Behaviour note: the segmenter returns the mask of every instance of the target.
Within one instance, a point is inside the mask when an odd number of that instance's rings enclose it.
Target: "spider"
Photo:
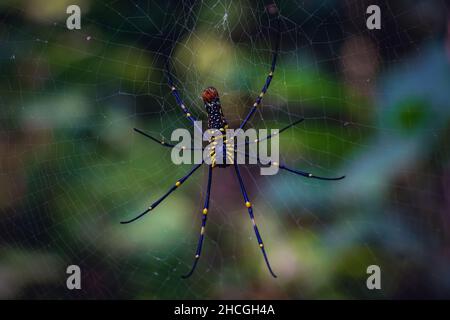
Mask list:
[[[233,165],[243,198],[245,207],[246,207],[253,226],[254,232],[268,270],[273,277],[277,277],[273,271],[268,258],[264,244],[256,223],[253,211],[253,206],[247,193],[239,166],[235,160],[230,164],[226,163],[216,166],[215,158],[216,154],[211,152],[212,162],[208,166],[208,177],[206,191],[206,195],[202,212],[201,226],[200,233],[192,267],[188,273],[181,278],[189,278],[194,272],[197,266],[201,254],[204,238],[205,230],[208,214],[213,168],[219,168]],[[206,111],[208,115],[208,130],[212,129],[217,130],[224,131],[228,128],[228,124],[223,112],[218,91],[213,87],[208,87],[202,92],[202,97]],[[271,66],[261,91],[251,108],[239,127],[241,130],[245,127],[256,111],[261,104],[263,97],[266,93],[269,87],[274,75],[279,49],[280,38],[279,33],[279,18],[277,15],[276,20],[278,23],[276,44],[272,54]],[[173,192],[181,186],[196,171],[204,164],[204,160],[200,164],[196,164],[186,175],[181,178],[162,196],[154,202],[143,212],[131,220],[120,222],[123,224],[127,224],[137,220],[156,208],[162,202]],[[195,125],[196,119],[184,103],[175,85],[168,66],[166,64],[166,71],[169,87],[176,102],[190,122]],[[317,176],[300,170],[290,168],[282,163],[269,163],[269,165],[276,165],[281,169],[304,177],[322,180],[340,180],[346,177],[330,178]],[[175,145],[162,141],[148,134],[141,130],[134,128],[136,132],[165,147],[174,148]],[[303,121],[304,117],[279,130],[280,133],[297,124]],[[257,140],[251,143],[258,143],[261,141],[270,139],[274,135],[269,135],[264,138]],[[272,8],[268,13],[273,15],[278,12]],[[236,154],[237,150],[232,146],[231,150]],[[222,156],[225,158],[227,153],[223,152]],[[226,147],[226,140],[223,143],[225,149]]]

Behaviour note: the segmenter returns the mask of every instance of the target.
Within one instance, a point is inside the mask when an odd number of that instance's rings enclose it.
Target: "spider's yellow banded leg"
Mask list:
[[[172,148],[176,146],[172,144],[156,138],[155,138],[139,129],[135,128],[134,127],[134,131],[146,137],[159,144],[163,146]]]
[[[273,271],[269,262],[265,249],[262,238],[261,237],[257,226],[255,220],[253,212],[252,205],[248,197],[238,165],[235,161],[234,165],[236,173],[244,200],[251,220],[253,225],[254,230],[258,243],[264,258],[266,264],[271,275],[275,278],[277,277]]]
[[[276,18],[276,34],[275,47],[273,51],[271,66],[265,82],[259,95],[256,99],[249,112],[239,127],[241,129],[245,128],[244,127],[254,114],[256,111],[268,89],[273,78],[275,70],[277,58],[279,50],[280,40],[280,19],[278,15]]]
[[[331,181],[335,181],[344,179],[346,177],[345,175],[343,176],[332,178],[317,176],[310,173],[295,169],[290,168],[284,165],[280,164],[279,167],[279,168],[298,175],[309,178],[321,180]]]
[[[184,147],[178,147],[173,144],[158,139],[139,129],[135,128],[133,130],[140,134],[163,146],[166,147],[173,148],[177,147],[177,149],[190,150],[202,150],[205,148],[194,148],[188,147],[182,146]]]
[[[166,73],[168,81],[168,84],[173,95],[179,107],[181,108],[185,115],[188,120],[193,124],[196,129],[203,133],[202,129],[196,125],[195,120],[196,122],[196,119],[192,114],[188,108],[183,101],[175,85],[171,74],[168,65],[166,65]]]
[[[310,173],[296,169],[293,169],[282,164],[276,162],[272,162],[266,159],[265,163],[270,166],[270,165],[277,166],[281,169],[307,178],[322,180],[329,181],[336,181],[344,179],[347,176],[333,177],[332,178],[319,176]],[[253,158],[257,160],[258,162],[262,162],[259,156],[253,156],[246,152],[247,153],[243,153],[249,158]]]
[[[193,265],[190,271],[185,275],[181,277],[183,278],[187,278],[191,276],[195,270],[201,254],[204,237],[205,230],[209,205],[210,193],[211,189],[212,177],[212,172],[213,168],[211,164],[209,167],[208,174],[208,180],[207,185],[206,196],[203,210],[202,211],[202,220],[200,234],[196,251]]]
[[[127,224],[135,221],[142,217],[146,214],[152,210],[157,206],[183,183],[203,164],[203,162],[195,166],[183,177],[176,182],[164,195],[153,203],[150,207],[140,214],[134,218],[130,220],[126,221],[122,221],[121,224]]]
[[[254,143],[259,143],[259,142],[271,139],[276,134],[270,134],[265,137],[251,141],[246,141],[246,143],[244,144],[248,145]],[[290,124],[283,128],[278,131],[278,134],[280,134],[290,128],[304,121],[306,119],[302,118]]]

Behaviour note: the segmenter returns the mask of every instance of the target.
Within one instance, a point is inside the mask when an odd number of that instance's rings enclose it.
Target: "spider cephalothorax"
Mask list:
[[[208,114],[208,129],[216,129],[223,130],[227,128],[227,122],[223,114],[219,96],[217,89],[213,87],[208,87],[203,91],[202,96],[203,100],[205,104],[205,108]]]

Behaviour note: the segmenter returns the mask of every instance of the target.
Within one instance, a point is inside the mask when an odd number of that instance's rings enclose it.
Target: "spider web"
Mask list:
[[[219,90],[224,113],[231,127],[239,126],[259,93],[270,66],[274,40],[273,18],[267,13],[272,2],[256,1],[85,1],[79,3],[83,13],[81,31],[69,31],[64,24],[66,0],[51,6],[37,0],[32,6],[10,2],[0,5],[2,89],[1,100],[2,196],[0,200],[1,280],[0,297],[129,298],[283,298],[368,298],[449,297],[450,288],[448,244],[449,176],[448,147],[449,114],[448,101],[448,55],[444,47],[447,7],[443,1],[396,2],[370,1],[278,1],[281,44],[275,76],[261,107],[247,126],[254,128],[280,128],[303,117],[307,120],[280,135],[281,158],[292,167],[326,176],[348,176],[341,182],[312,181],[282,171],[275,176],[260,176],[258,166],[243,166],[241,170],[272,266],[279,279],[271,279],[258,247],[233,168],[215,170],[205,242],[197,271],[188,281],[179,279],[192,265],[197,242],[206,183],[206,168],[201,169],[151,213],[131,225],[119,225],[119,221],[135,216],[157,199],[190,169],[188,165],[176,166],[170,161],[170,151],[132,132],[135,126],[167,142],[175,128],[192,128],[170,94],[163,68],[169,60],[174,79],[187,106],[196,117],[207,120],[200,93],[211,84]],[[83,272],[82,291],[66,290],[66,266],[78,264]],[[383,30],[367,30],[365,10],[370,4],[379,4],[383,18]],[[381,266],[383,290],[367,290],[367,266]]]

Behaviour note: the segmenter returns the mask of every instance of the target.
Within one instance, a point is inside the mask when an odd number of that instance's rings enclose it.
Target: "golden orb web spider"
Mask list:
[[[208,116],[208,130],[213,129],[224,131],[228,128],[228,124],[223,114],[218,91],[213,87],[208,87],[203,91],[202,96]],[[249,112],[238,128],[243,129],[256,111],[268,89],[273,78],[280,44],[280,26],[278,10],[274,4],[267,8],[270,15],[275,16],[276,34],[275,48],[273,49],[271,65],[270,69],[260,94],[256,99]],[[194,261],[191,269],[187,274],[182,276],[182,278],[188,278],[194,273],[201,254],[208,213],[213,168],[225,167],[231,164],[216,165],[213,159],[209,167],[206,194],[202,215],[201,228]],[[240,171],[239,166],[236,161],[232,161],[243,198],[246,209],[247,208],[259,246],[268,269],[271,275],[275,278],[277,277],[271,268],[264,244],[255,221],[252,205],[248,196]],[[199,164],[196,164],[187,174],[180,179],[161,197],[154,202],[143,212],[131,220],[120,222],[123,224],[127,224],[137,220],[153,210],[173,192],[179,187],[198,169],[203,165],[204,161]],[[182,100],[178,91],[174,84],[168,65],[166,65],[166,69],[168,84],[177,103],[184,113],[187,119],[195,126],[196,119],[189,110]],[[273,163],[269,162],[268,165],[276,165],[281,169],[304,177],[322,180],[342,180],[345,176],[335,178],[327,178],[318,176],[299,170],[290,168],[282,163]],[[174,148],[175,145],[162,141],[138,129],[134,128],[135,131],[157,143],[165,147]],[[280,133],[297,124],[303,121],[303,118],[279,130]],[[273,135],[269,135],[264,138],[257,140],[251,143],[258,143],[261,141],[271,139]],[[236,156],[237,151],[234,144],[232,150]],[[223,141],[224,151],[226,147],[226,141]],[[227,155],[223,152],[223,158]],[[201,130],[198,126],[197,129]]]

